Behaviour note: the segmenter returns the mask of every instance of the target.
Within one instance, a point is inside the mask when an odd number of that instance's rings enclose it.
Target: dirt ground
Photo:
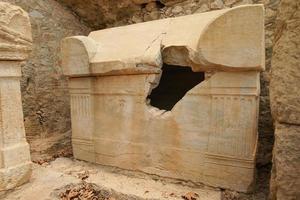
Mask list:
[[[197,186],[192,183],[178,180],[161,178],[157,176],[149,175],[139,172],[128,171],[113,167],[102,166],[73,159],[64,157],[54,158],[54,157],[41,160],[36,160],[33,166],[33,174],[30,182],[14,190],[4,193],[0,193],[0,199],[11,200],[104,200],[142,200],[146,199],[189,200],[263,200],[267,199],[268,191],[268,185],[270,166],[261,166],[258,171],[257,182],[254,194],[246,194],[225,190],[221,190],[203,185]]]
[[[203,186],[195,186],[190,183],[178,180],[164,179],[159,177],[137,172],[128,171],[113,167],[107,167],[81,161],[70,158],[56,158],[55,160],[33,165],[33,173],[30,182],[11,191],[0,194],[0,199],[11,200],[72,200],[96,200],[100,199],[111,200],[138,200],[151,199],[156,200],[160,199],[175,200],[221,200],[221,191],[214,188]]]

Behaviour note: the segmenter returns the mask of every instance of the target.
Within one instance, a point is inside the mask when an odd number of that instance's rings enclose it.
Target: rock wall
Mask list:
[[[279,13],[276,22],[276,28],[272,61],[272,66],[270,91],[272,114],[275,121],[275,142],[273,154],[273,163],[271,185],[271,194],[272,199],[286,200],[293,199],[300,199],[300,167],[300,93],[299,89],[300,83],[300,24],[300,2],[292,0],[282,0],[280,6]]]
[[[60,65],[60,42],[63,37],[74,35],[85,35],[91,30],[80,23],[78,19],[68,10],[54,0],[2,0],[19,6],[29,13],[32,27],[33,39],[33,50],[28,62],[23,66],[22,71],[23,75],[21,83],[23,107],[26,133],[31,145],[32,152],[39,151],[43,151],[52,145],[57,143],[64,135],[70,135],[70,118],[69,99],[67,89],[66,79],[62,75],[62,71]],[[53,136],[54,139],[42,142],[44,137],[46,139]]]

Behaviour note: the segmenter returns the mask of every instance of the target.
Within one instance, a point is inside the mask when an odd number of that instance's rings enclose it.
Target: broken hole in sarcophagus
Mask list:
[[[243,192],[251,191],[254,179],[255,163],[255,155],[257,144],[257,122],[260,86],[259,81],[259,74],[264,68],[264,38],[263,7],[259,5],[250,5],[204,13],[160,20],[92,32],[88,37],[82,36],[67,37],[62,43],[63,71],[68,78],[71,101],[72,129],[72,139],[74,158],[129,170],[134,170],[165,177],[180,179]],[[229,37],[222,37],[225,33]]]
[[[172,110],[176,103],[181,100],[186,93],[191,89],[200,83],[204,80],[204,72],[193,72],[190,67],[186,67],[171,65],[164,64],[162,68],[162,75],[159,83],[156,88],[154,88],[148,97],[150,100],[150,105],[151,105],[160,109],[167,110]]]

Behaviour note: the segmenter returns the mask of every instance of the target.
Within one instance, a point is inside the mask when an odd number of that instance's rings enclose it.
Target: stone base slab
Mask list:
[[[12,189],[13,188],[19,186],[28,181],[30,177],[32,172],[32,167],[31,169],[32,163],[30,162],[26,162],[26,163],[15,166],[8,168],[0,169],[0,191]]]

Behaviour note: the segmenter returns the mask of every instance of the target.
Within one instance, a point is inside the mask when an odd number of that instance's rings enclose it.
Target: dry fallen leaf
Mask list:
[[[193,192],[189,192],[184,195],[182,195],[182,198],[186,200],[197,200],[199,196],[197,193]]]
[[[171,197],[175,197],[176,196],[175,193],[173,193],[173,192],[168,195]]]
[[[87,171],[83,171],[85,172],[81,172],[77,174],[79,179],[84,180],[88,178],[89,176],[89,172]]]

